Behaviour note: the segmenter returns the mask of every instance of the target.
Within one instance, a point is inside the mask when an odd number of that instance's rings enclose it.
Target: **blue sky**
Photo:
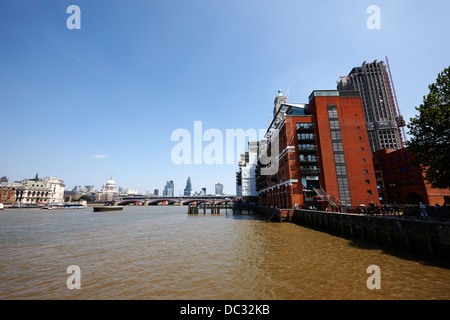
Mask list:
[[[176,193],[182,192],[190,175],[194,191],[206,187],[208,192],[213,192],[215,183],[222,182],[226,193],[234,193],[237,164],[209,165],[175,165],[171,159],[171,150],[177,143],[171,140],[171,133],[180,127],[193,132],[194,121],[202,121],[203,129],[219,129],[225,134],[226,129],[266,129],[271,118],[273,102],[279,88],[284,91],[292,85],[289,97],[290,102],[306,102],[310,93],[316,89],[335,89],[339,76],[348,74],[352,67],[361,65],[363,61],[382,60],[388,56],[401,112],[407,121],[415,115],[414,107],[419,105],[440,71],[449,66],[450,1],[363,1],[355,0],[333,1],[215,1],[211,0],[131,1],[61,1],[22,1],[2,0],[0,4],[0,123],[3,140],[0,155],[0,176],[6,175],[11,181],[32,177],[38,172],[40,176],[55,176],[63,179],[69,189],[76,185],[94,184],[99,188],[113,174],[118,186],[152,191],[163,188],[167,180],[174,180]],[[70,16],[65,9],[73,3],[81,8],[81,30],[69,30],[65,23]],[[369,15],[365,10],[371,5],[379,5],[381,12],[381,30],[371,30],[365,25]]]

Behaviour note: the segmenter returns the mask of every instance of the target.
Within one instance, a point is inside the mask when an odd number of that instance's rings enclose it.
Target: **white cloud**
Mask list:
[[[104,155],[95,155],[91,157],[98,159],[106,158],[108,156]]]

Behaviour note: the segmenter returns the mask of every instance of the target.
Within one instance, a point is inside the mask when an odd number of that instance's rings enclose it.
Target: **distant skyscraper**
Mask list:
[[[157,196],[159,195],[159,189],[154,189],[154,195]]]
[[[163,196],[174,196],[174,184],[172,180],[169,182],[168,180],[167,182],[165,188],[164,186]]]
[[[215,194],[218,195],[223,195],[223,185],[222,183],[218,183],[216,184],[215,185]]]
[[[357,90],[360,94],[368,135],[369,142],[372,152],[383,149],[399,149],[403,147],[403,142],[399,125],[404,124],[400,115],[397,114],[391,85],[386,67],[383,61],[378,62],[376,60],[371,63],[364,62],[361,67],[356,67],[352,69],[348,76],[342,76],[337,86],[338,90]]]
[[[186,188],[184,190],[184,195],[186,196],[190,196],[192,191],[192,186],[190,177],[188,177],[187,180]]]
[[[206,188],[202,188],[202,190],[204,194],[205,196],[206,194]]]

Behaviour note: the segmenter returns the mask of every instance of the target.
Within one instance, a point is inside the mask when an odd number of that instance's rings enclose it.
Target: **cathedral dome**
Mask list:
[[[109,179],[106,184],[108,186],[115,186],[116,184],[111,175],[110,181]]]
[[[114,181],[112,175],[110,179],[111,180],[108,180],[106,184],[102,190],[102,191],[107,192],[115,192],[116,190],[116,182]]]

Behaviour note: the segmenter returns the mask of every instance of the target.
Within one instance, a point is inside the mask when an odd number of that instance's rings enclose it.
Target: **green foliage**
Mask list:
[[[425,178],[433,187],[445,189],[450,187],[450,67],[445,69],[438,76],[435,83],[429,85],[429,94],[423,98],[423,104],[415,108],[420,113],[415,118],[411,118],[407,128],[411,129],[408,133],[414,137],[408,143],[407,147],[413,155],[412,163],[416,165],[420,165],[425,174]]]
[[[93,201],[92,200],[92,198],[90,196],[84,195],[80,197],[79,200]]]

